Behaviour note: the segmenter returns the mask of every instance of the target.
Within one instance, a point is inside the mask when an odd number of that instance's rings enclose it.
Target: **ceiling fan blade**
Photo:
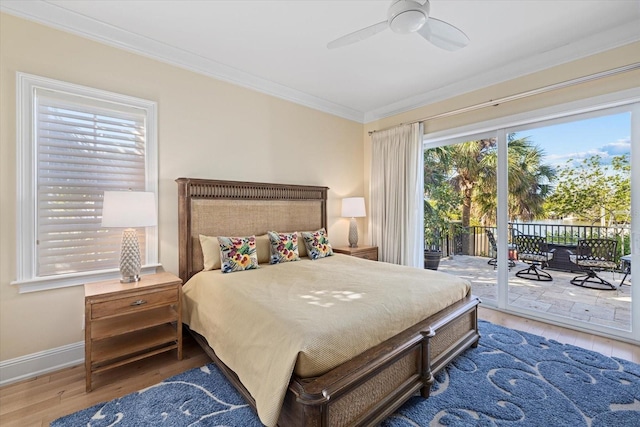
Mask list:
[[[328,49],[332,49],[352,44],[358,42],[374,35],[388,28],[388,23],[386,20],[381,22],[367,27],[351,33],[334,40],[328,43],[327,46]]]
[[[429,18],[425,24],[417,31],[420,35],[433,44],[438,47],[450,51],[454,51],[464,47],[469,43],[469,39],[466,34],[454,26],[443,21],[433,18]]]

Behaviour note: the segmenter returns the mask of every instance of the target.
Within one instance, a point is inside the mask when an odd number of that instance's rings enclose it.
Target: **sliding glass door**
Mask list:
[[[569,106],[563,111],[561,107],[477,125],[486,131],[478,133],[470,126],[427,136],[425,146],[425,245],[442,251],[440,270],[466,278],[471,282],[473,294],[479,295],[487,306],[580,329],[640,341],[640,315],[640,301],[633,297],[633,277],[640,269],[640,148],[640,90],[631,101],[609,102],[597,107],[592,106],[576,108]]]
[[[631,113],[629,109],[621,108],[541,122],[507,130],[509,168],[508,175],[508,214],[512,243],[519,254],[515,274],[509,276],[508,303],[511,308],[529,311],[542,316],[560,316],[571,322],[579,322],[629,331],[631,327],[631,285],[619,285],[626,269],[625,256],[631,254]]]

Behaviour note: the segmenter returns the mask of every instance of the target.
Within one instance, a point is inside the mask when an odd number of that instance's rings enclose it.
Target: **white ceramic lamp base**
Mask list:
[[[120,261],[121,283],[128,283],[140,281],[141,262],[140,255],[139,243],[135,229],[130,228],[123,231],[121,252]]]
[[[358,239],[358,232],[356,220],[353,216],[350,221],[349,234],[348,240],[349,242],[350,247],[355,248],[357,247]]]

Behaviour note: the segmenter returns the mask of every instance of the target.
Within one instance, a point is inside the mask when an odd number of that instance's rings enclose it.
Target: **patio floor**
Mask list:
[[[627,277],[623,286],[618,286],[623,277],[622,273],[601,272],[599,276],[619,287],[615,290],[597,290],[571,285],[570,280],[577,274],[545,269],[552,276],[553,281],[543,282],[524,279],[514,276],[517,271],[528,267],[528,264],[518,261],[509,273],[509,303],[514,306],[564,316],[591,323],[626,330],[630,330],[631,314],[631,276]],[[488,258],[462,255],[456,255],[441,259],[439,270],[465,278],[471,282],[473,293],[485,300],[496,299],[496,270],[487,264]]]

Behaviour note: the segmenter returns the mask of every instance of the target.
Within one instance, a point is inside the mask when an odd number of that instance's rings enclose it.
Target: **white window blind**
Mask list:
[[[18,254],[17,281],[21,292],[69,286],[118,276],[122,229],[101,228],[103,191],[157,191],[157,169],[155,120],[156,106],[153,102],[26,74],[18,73],[18,197],[17,240]],[[154,272],[157,265],[157,230],[154,226],[137,230],[144,273]]]
[[[120,105],[106,105],[102,102],[85,98],[71,99],[68,94],[36,89],[37,126],[36,133],[38,150],[37,215],[37,276],[96,270],[118,267],[120,246],[121,229],[101,229],[102,198],[105,190],[145,190],[145,116],[138,110]],[[139,230],[141,254],[144,254],[144,230]]]

